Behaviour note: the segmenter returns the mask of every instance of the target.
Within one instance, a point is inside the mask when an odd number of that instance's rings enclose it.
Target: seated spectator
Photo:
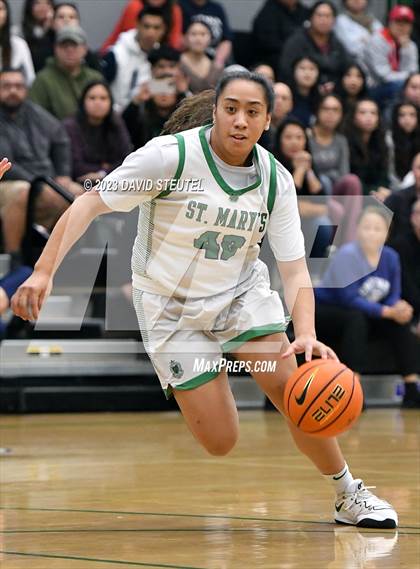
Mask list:
[[[304,125],[292,118],[284,120],[278,128],[276,138],[276,146],[273,150],[275,156],[282,164],[292,174],[299,200],[299,208],[302,224],[302,228],[308,253],[313,253],[314,239],[320,226],[330,227],[331,223],[328,217],[328,207],[322,185],[312,165],[312,158]],[[315,256],[320,257],[331,242],[331,230],[328,234],[323,234],[323,243],[317,243],[317,250]],[[311,199],[314,195],[319,199]]]
[[[398,235],[389,244],[399,253],[401,262],[402,274],[402,298],[413,306],[414,314],[414,324],[416,333],[420,338],[420,198],[414,202],[411,210],[410,221],[410,226],[405,234]]]
[[[145,7],[139,14],[136,29],[123,32],[118,39],[116,45],[104,56],[104,73],[106,80],[110,83],[116,110],[122,112],[139,90],[140,86],[151,79],[151,67],[148,58],[149,52],[160,45],[165,35],[167,29],[162,9]]]
[[[318,105],[319,97],[318,81],[319,79],[319,67],[317,62],[309,56],[305,56],[297,58],[293,65],[293,78],[291,83],[291,87],[293,96],[293,104],[292,115],[303,123],[305,127],[309,127],[313,123],[314,114]]]
[[[414,103],[420,110],[420,73],[412,73],[406,80],[403,86],[401,95],[401,99],[409,102]]]
[[[123,159],[128,155],[131,150],[130,138],[124,123],[113,109],[111,92],[109,86],[103,81],[94,81],[86,86],[81,96],[77,116],[65,119],[64,124],[71,142],[72,156],[72,178],[82,184],[86,180],[96,181],[101,180],[110,172],[122,163]]]
[[[208,57],[207,50],[211,43],[211,29],[203,22],[192,22],[186,31],[185,38],[185,44],[186,48],[181,57],[181,69],[188,78],[190,91],[195,94],[201,91],[215,87],[219,78],[223,71],[223,68],[217,66],[215,62]]]
[[[268,150],[274,152],[277,143],[276,140],[276,136],[277,130],[283,120],[291,113],[293,106],[293,96],[290,87],[284,83],[278,82],[273,85],[274,95],[274,105],[269,130],[264,132],[258,143]]]
[[[250,70],[263,76],[273,85],[275,81],[275,74],[274,70],[270,65],[263,63],[258,63],[253,66],[252,66]]]
[[[368,0],[343,0],[344,13],[338,15],[334,29],[337,36],[343,44],[349,54],[360,62],[363,60],[363,52],[372,35],[382,30],[383,26],[381,22],[368,12]]]
[[[280,76],[278,68],[282,53],[283,47],[287,39],[295,32],[301,28],[308,17],[310,11],[298,0],[266,0],[266,1],[256,16],[253,23],[253,36],[255,40],[255,48],[257,57],[259,60],[268,64],[274,69],[276,76]]]
[[[86,37],[85,33],[80,27],[72,26],[57,31],[53,58],[48,59],[46,67],[38,73],[30,91],[30,99],[61,120],[76,113],[79,96],[87,83],[93,80],[100,80],[102,77],[100,73],[89,68],[84,62],[84,58],[87,52]]]
[[[373,195],[382,202],[391,192],[389,185],[389,156],[385,141],[385,134],[382,124],[378,105],[375,101],[368,99],[361,99],[356,104],[347,117],[344,130],[349,144],[350,152],[350,169],[352,173],[357,175],[361,181],[364,195]]]
[[[356,63],[352,63],[344,70],[344,74],[336,88],[336,93],[340,98],[342,102],[345,115],[352,109],[357,101],[367,96],[367,84],[366,75],[362,67]]]
[[[414,158],[420,151],[420,112],[414,104],[403,102],[395,105],[392,114],[392,130],[387,132],[387,142],[389,153],[389,176],[392,190],[398,190],[412,185],[413,179],[411,166]]]
[[[316,327],[320,339],[329,343],[343,362],[358,373],[364,370],[369,354],[367,349],[369,338],[380,337],[387,341],[388,349],[392,350],[397,361],[398,371],[403,377],[405,384],[404,407],[413,408],[420,408],[420,396],[417,389],[417,380],[419,343],[409,326],[413,313],[413,308],[409,303],[401,299],[401,271],[398,253],[384,244],[387,236],[389,220],[383,209],[370,206],[363,211],[357,230],[357,240],[343,246],[334,256],[325,274],[320,288],[316,289],[317,310]]]
[[[6,68],[12,67],[16,69],[21,68],[24,74],[27,84],[30,85],[33,81],[35,74],[31,54],[28,46],[25,40],[11,32],[10,11],[8,0],[0,0],[0,70]]]
[[[53,0],[26,0],[24,7],[24,12],[22,26],[22,34],[29,47],[35,71],[37,74],[44,66],[47,59],[50,55],[51,45],[53,43],[54,33],[52,27],[52,23],[54,11],[54,5]]]
[[[334,95],[326,95],[320,99],[315,116],[315,122],[310,133],[309,142],[315,167],[320,176],[326,192],[338,198],[330,201],[330,218],[339,225],[339,233],[337,237],[340,243],[354,239],[357,220],[361,211],[361,199],[362,189],[360,181],[357,176],[350,174],[349,149],[346,138],[339,131],[343,116],[343,108],[340,99]],[[351,202],[349,206],[348,199],[344,196],[351,196]]]
[[[180,50],[182,47],[182,35],[183,31],[182,20],[182,13],[181,9],[175,0],[129,0],[119,20],[113,30],[104,43],[101,48],[101,53],[105,54],[107,50],[117,42],[119,35],[125,32],[136,28],[138,16],[144,7],[158,8],[162,9],[167,27],[167,32],[162,41],[173,48]]]
[[[212,32],[212,42],[209,55],[214,58],[216,65],[223,68],[227,65],[230,59],[232,51],[232,35],[227,17],[223,6],[217,2],[212,0],[178,0],[183,14],[183,29],[185,33],[192,21],[201,21],[207,23]]]
[[[410,187],[393,193],[385,200],[385,204],[393,213],[393,217],[391,226],[390,239],[391,243],[396,238],[406,232],[410,222],[410,217],[413,205],[420,197],[420,153],[418,153],[413,160],[412,169],[414,180],[414,184]]]
[[[141,86],[138,92],[124,111],[123,117],[135,149],[142,146],[150,139],[160,134],[164,124],[180,102],[188,95],[188,82],[184,79],[180,66],[180,52],[167,46],[154,50],[148,55],[152,68],[152,81]]]
[[[76,3],[72,2],[60,2],[61,3],[56,4],[54,8],[53,26],[54,34],[54,40],[51,45],[51,51],[50,55],[54,56],[54,50],[55,36],[59,30],[65,27],[73,26],[80,27],[81,25],[80,13]],[[100,72],[101,72],[101,66],[100,61],[96,53],[89,49],[88,49],[84,59],[87,66]]]
[[[0,155],[7,156],[13,163],[13,168],[5,173],[0,185],[0,205],[5,252],[18,255],[25,230],[27,198],[31,183],[39,176],[49,176],[75,196],[83,192],[82,188],[70,179],[71,165],[70,143],[64,128],[59,121],[42,108],[28,99],[28,92],[23,74],[20,70],[2,70],[0,74],[0,130],[2,134],[0,138]],[[63,198],[51,190],[43,188],[37,201],[34,216],[36,222],[50,229],[67,206]]]
[[[388,15],[388,26],[381,31],[374,34],[366,46],[364,53],[363,60],[369,75],[370,87],[373,87],[370,94],[380,105],[386,105],[393,101],[402,87],[404,82],[410,74],[418,71],[418,54],[417,47],[410,37],[413,27],[414,13],[408,6],[396,5],[390,11]]]
[[[336,15],[336,8],[329,0],[320,0],[313,5],[310,12],[310,26],[296,31],[286,42],[283,49],[280,67],[282,75],[290,81],[292,77],[292,65],[294,60],[299,57],[310,56],[317,62],[320,70],[320,78],[321,92],[325,94],[333,91],[348,64],[350,59],[344,47],[336,37],[333,31]]]

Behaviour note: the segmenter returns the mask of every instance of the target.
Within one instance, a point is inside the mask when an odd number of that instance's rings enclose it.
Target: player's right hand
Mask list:
[[[50,293],[52,288],[52,280],[51,276],[43,272],[35,270],[32,274],[18,289],[11,299],[11,308],[15,315],[25,320],[36,320],[44,302]]]

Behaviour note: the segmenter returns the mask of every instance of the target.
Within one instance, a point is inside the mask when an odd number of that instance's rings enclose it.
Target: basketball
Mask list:
[[[363,392],[358,378],[355,373],[342,363],[331,360],[316,359],[306,363],[297,368],[288,380],[284,395],[284,406],[287,414],[293,424],[306,433],[321,437],[332,437],[340,434],[347,430],[356,422],[362,410],[363,400]]]

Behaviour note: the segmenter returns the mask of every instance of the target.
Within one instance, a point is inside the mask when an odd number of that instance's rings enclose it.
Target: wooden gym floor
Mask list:
[[[241,440],[228,457],[214,458],[206,455],[194,441],[177,413],[3,416],[0,425],[0,447],[12,447],[13,453],[0,458],[0,565],[2,569],[120,569],[127,567],[193,569],[356,569],[360,568],[403,569],[420,567],[420,412],[394,410],[368,410],[351,432],[341,437],[342,446],[354,474],[363,477],[367,485],[377,485],[376,492],[393,503],[400,515],[400,531],[357,530],[331,523],[333,494],[308,461],[297,453],[290,439],[283,419],[275,412],[241,411]]]

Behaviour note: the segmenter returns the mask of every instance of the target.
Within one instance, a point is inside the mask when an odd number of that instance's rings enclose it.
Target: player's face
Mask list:
[[[268,112],[266,99],[263,87],[253,81],[235,79],[226,85],[219,98],[214,110],[214,126],[212,134],[212,144],[224,161],[233,165],[243,165],[250,153],[253,147],[257,142],[265,129],[269,127],[271,116]]]
[[[388,234],[388,225],[381,215],[373,212],[369,212],[364,215],[359,223],[357,231],[357,235],[359,242],[364,250],[368,250],[374,252],[379,252],[384,245]]]

